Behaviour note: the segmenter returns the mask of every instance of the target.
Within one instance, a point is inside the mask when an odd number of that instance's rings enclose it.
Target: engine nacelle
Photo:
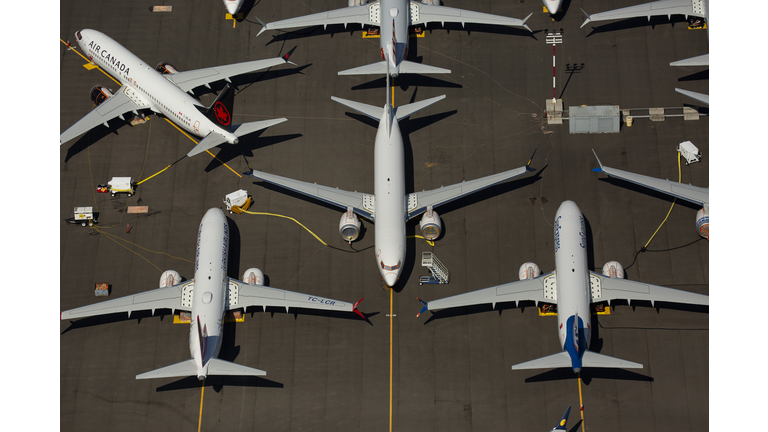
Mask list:
[[[112,92],[104,86],[98,85],[93,87],[90,91],[90,97],[93,103],[97,106],[104,102],[109,98],[113,96]]]
[[[604,264],[602,270],[602,274],[609,277],[619,279],[624,279],[625,275],[623,266],[617,261],[611,261]]]
[[[365,0],[348,0],[348,6],[350,7],[359,6],[365,4]]]
[[[440,0],[423,0],[421,1],[423,4],[430,5],[440,6],[441,3]]]
[[[422,232],[422,236],[426,239],[431,241],[437,239],[440,235],[442,231],[442,225],[441,220],[437,212],[430,207],[427,210],[422,217],[419,225]]]
[[[163,75],[169,74],[172,75],[178,73],[177,69],[174,66],[167,62],[162,62],[157,65],[155,69]]]
[[[350,244],[357,239],[360,233],[361,223],[356,214],[350,209],[341,216],[339,227],[339,233],[344,240],[349,242]]]
[[[696,219],[696,227],[699,234],[702,237],[709,239],[709,219],[708,206],[705,206],[697,212]]]
[[[532,279],[541,276],[541,271],[537,264],[530,262],[526,262],[520,266],[519,273],[519,279],[521,280]]]
[[[265,281],[264,275],[262,271],[257,268],[249,268],[244,272],[242,280],[250,285],[256,285],[263,286]]]
[[[172,270],[168,270],[163,272],[160,279],[159,284],[160,288],[170,287],[179,284],[182,280],[180,274],[176,271]]]

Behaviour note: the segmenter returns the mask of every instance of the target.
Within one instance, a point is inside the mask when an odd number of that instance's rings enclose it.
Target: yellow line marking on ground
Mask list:
[[[580,409],[581,420],[582,432],[586,431],[585,430],[584,417],[584,413],[582,395],[580,373],[577,373],[577,378],[579,391]]]
[[[394,290],[390,288],[390,312],[389,316],[390,320],[390,329],[389,352],[390,356],[389,367],[389,431],[392,432],[392,411],[393,393],[392,389],[393,369],[393,296]]]
[[[242,179],[242,175],[238,173],[233,169],[210,152],[210,151],[206,150],[206,152],[236,175]],[[188,134],[167,118],[163,117],[168,123],[172,125],[183,134],[188,138],[197,144],[198,142],[194,139],[188,135]]]
[[[201,388],[200,408],[199,419],[198,428],[198,432],[200,432],[201,428],[202,417],[203,401],[204,389],[204,385],[205,381],[203,380]]]

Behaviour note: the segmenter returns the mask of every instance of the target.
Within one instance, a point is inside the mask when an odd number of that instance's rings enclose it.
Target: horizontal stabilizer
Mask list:
[[[209,359],[208,368],[208,375],[250,376],[264,376],[268,373],[265,371],[237,364],[216,358]]]
[[[277,118],[279,119],[274,119],[256,122],[251,122],[232,126],[232,133],[239,138],[243,136],[257,131],[262,130],[274,125],[287,121],[287,118]],[[186,156],[191,157],[217,146],[226,142],[225,137],[213,131],[197,144]]]
[[[631,368],[642,369],[644,365],[637,363],[608,356],[589,351],[585,351],[582,357],[582,367],[616,368]]]
[[[709,54],[704,55],[698,56],[686,59],[673,62],[670,63],[670,66],[709,66]]]
[[[709,105],[709,95],[691,91],[675,88],[675,91],[679,93],[687,96],[697,100],[708,105]]]
[[[379,121],[383,118],[384,114],[384,107],[377,107],[370,105],[358,102],[348,100],[332,96],[331,99],[337,102],[363,114],[377,121]]]
[[[395,116],[398,121],[408,117],[416,112],[429,106],[443,99],[445,99],[446,95],[443,95],[421,101],[401,106],[395,108]]]
[[[560,351],[558,353],[537,359],[511,366],[511,370],[534,369],[554,368],[567,367],[569,368],[573,366],[569,355],[566,351]]]
[[[399,74],[423,74],[438,73],[442,74],[452,72],[448,69],[440,68],[408,61],[402,61],[399,66]],[[388,73],[388,61],[381,61],[376,63],[349,69],[338,72],[338,75],[363,75],[384,74]]]
[[[197,376],[197,367],[194,359],[189,359],[178,363],[141,374],[137,375],[135,379],[144,379],[167,378],[178,377]]]

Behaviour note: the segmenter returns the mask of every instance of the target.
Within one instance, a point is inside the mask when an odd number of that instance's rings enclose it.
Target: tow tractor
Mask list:
[[[97,192],[101,193],[105,193],[109,192],[113,198],[118,193],[127,193],[129,197],[135,193],[134,184],[131,177],[114,177],[105,185],[101,184],[97,185]]]

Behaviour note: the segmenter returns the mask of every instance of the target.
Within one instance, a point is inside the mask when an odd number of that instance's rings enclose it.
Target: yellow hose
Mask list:
[[[675,197],[671,206],[666,216],[661,224],[653,234],[646,244],[641,248],[641,251],[645,251],[647,247],[664,224],[667,220],[676,202],[676,197]],[[681,155],[678,151],[678,166],[679,176],[678,183],[681,183],[681,165],[680,161]]]

